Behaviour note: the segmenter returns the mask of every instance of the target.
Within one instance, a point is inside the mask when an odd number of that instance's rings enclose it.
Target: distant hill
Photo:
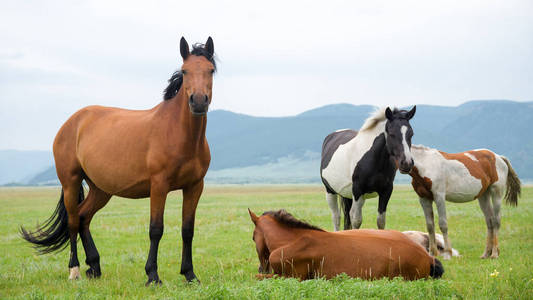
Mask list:
[[[209,113],[208,120],[207,135],[212,154],[212,162],[206,179],[210,182],[229,183],[274,183],[319,182],[319,161],[322,142],[324,137],[333,131],[343,128],[358,129],[375,107],[368,105],[334,104],[310,110],[295,116],[287,117],[255,117],[222,110],[216,110]],[[488,148],[509,158],[522,179],[533,179],[533,126],[533,102],[517,102],[502,100],[472,101],[456,107],[424,105],[417,105],[417,113],[411,122],[414,130],[413,144],[422,144],[448,152],[456,152],[479,148]],[[33,172],[34,176],[4,177],[0,184],[23,179],[22,183],[37,184],[54,182],[56,174],[53,168],[46,170],[41,169]],[[30,159],[11,159],[14,165],[27,165]],[[4,165],[0,164],[0,174],[5,174]],[[400,176],[401,181],[409,179]]]
[[[49,168],[52,163],[53,165],[53,157],[51,151],[31,151],[9,150],[0,150],[0,184],[15,183],[26,183],[37,173]]]

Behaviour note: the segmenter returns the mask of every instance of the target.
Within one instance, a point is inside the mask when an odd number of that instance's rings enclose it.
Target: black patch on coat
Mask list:
[[[381,213],[385,211],[392,191],[394,178],[397,170],[396,165],[392,157],[387,150],[385,134],[383,132],[375,138],[372,146],[363,156],[358,162],[354,170],[352,177],[353,184],[352,189],[353,196],[355,201],[364,194],[376,192],[379,194],[379,201],[378,212]]]
[[[354,130],[350,129],[331,133],[325,138],[322,146],[321,161],[321,167],[320,172],[322,181],[325,186],[328,193],[332,194],[336,194],[327,181],[322,175],[322,170],[327,167],[333,155],[340,145],[345,144],[351,140],[356,136],[358,132]]]

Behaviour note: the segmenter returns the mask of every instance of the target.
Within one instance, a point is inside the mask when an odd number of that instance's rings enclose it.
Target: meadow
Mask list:
[[[341,276],[329,281],[319,279],[300,282],[294,279],[273,279],[256,281],[258,262],[252,237],[253,225],[248,217],[247,207],[259,214],[266,210],[285,208],[295,216],[328,230],[332,229],[330,212],[325,200],[322,187],[315,185],[229,186],[207,186],[197,209],[193,254],[195,273],[202,282],[188,284],[179,272],[181,260],[181,192],[172,192],[167,199],[165,215],[165,230],[159,249],[159,274],[163,282],[162,286],[145,287],[146,276],[144,270],[149,247],[148,227],[150,202],[146,199],[133,200],[114,197],[95,217],[90,228],[101,256],[102,278],[95,280],[85,278],[84,252],[80,242],[78,248],[83,277],[76,281],[68,281],[68,251],[40,256],[19,236],[19,226],[23,225],[30,229],[50,216],[59,198],[59,188],[0,188],[0,299],[101,299],[112,298],[135,299],[324,299],[368,298],[389,299],[533,299],[533,187],[524,187],[517,207],[503,206],[500,236],[500,259],[484,260],[479,258],[485,246],[486,230],[483,215],[476,201],[464,204],[447,203],[449,232],[453,246],[463,255],[443,263],[445,271],[442,279],[407,282],[400,279],[365,281]],[[425,220],[416,195],[409,186],[397,186],[389,203],[387,214],[387,229],[425,231]],[[376,228],[377,199],[367,201],[363,213],[363,228]]]

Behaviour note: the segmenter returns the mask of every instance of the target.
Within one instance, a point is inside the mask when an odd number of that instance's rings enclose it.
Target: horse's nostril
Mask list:
[[[208,97],[206,94],[204,97],[204,102],[207,103],[208,103]]]
[[[194,100],[193,101],[194,96],[192,93],[189,99],[189,103],[192,104]]]

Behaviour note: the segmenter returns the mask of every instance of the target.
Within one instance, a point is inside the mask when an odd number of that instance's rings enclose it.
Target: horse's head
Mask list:
[[[255,226],[253,234],[253,240],[256,245],[256,249],[260,263],[258,270],[259,273],[270,273],[270,267],[269,260],[270,252],[267,246],[264,234],[261,226],[258,226],[259,217],[253,213],[250,209],[248,209],[251,219]]]
[[[387,120],[385,127],[385,131],[387,150],[394,160],[401,173],[405,174],[409,173],[414,165],[414,161],[412,157],[410,149],[411,147],[411,139],[413,135],[413,131],[409,122],[409,120],[415,115],[416,109],[416,105],[409,111],[393,109],[395,110],[393,111],[389,108],[386,109],[385,113]]]
[[[182,36],[180,43],[180,52],[183,59],[183,64],[181,70],[183,77],[182,87],[188,100],[190,110],[193,115],[203,115],[207,113],[210,102],[211,104],[213,75],[216,69],[214,58],[214,45],[211,37],[208,38],[205,46],[201,45],[193,45],[193,50],[189,52],[189,46],[186,40]]]

